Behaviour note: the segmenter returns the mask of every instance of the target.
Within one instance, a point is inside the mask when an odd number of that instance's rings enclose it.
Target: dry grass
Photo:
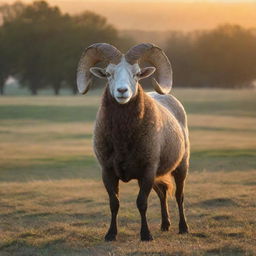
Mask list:
[[[120,229],[117,242],[109,243],[102,242],[109,220],[109,214],[106,194],[101,182],[87,180],[35,181],[25,183],[1,183],[1,206],[2,232],[0,236],[2,242],[1,247],[3,255],[56,255],[57,251],[59,255],[146,255],[193,255],[253,255],[255,251],[255,211],[256,203],[253,199],[255,195],[255,184],[250,179],[256,175],[256,171],[243,173],[239,172],[225,173],[195,172],[189,176],[186,191],[186,205],[188,221],[192,233],[184,236],[178,235],[178,217],[176,205],[172,199],[171,204],[171,213],[172,227],[170,232],[160,233],[160,218],[159,203],[155,194],[151,193],[148,213],[150,226],[155,239],[152,243],[139,243],[139,215],[135,205],[136,194],[138,190],[136,183],[122,184],[121,189],[121,206],[119,218]]]
[[[139,242],[139,231],[140,221],[135,202],[138,190],[136,182],[121,185],[121,205],[119,217],[119,233],[117,242],[105,243],[103,238],[108,226],[110,218],[107,195],[100,180],[100,171],[92,153],[91,144],[92,122],[100,97],[94,96],[88,98],[66,97],[7,97],[0,100],[0,167],[0,255],[25,256],[37,256],[124,255],[128,256],[145,255],[256,255],[255,225],[256,147],[255,91],[237,91],[179,90],[175,93],[184,103],[189,114],[190,132],[192,148],[191,170],[187,181],[185,205],[191,233],[183,236],[178,234],[178,213],[174,199],[170,200],[170,207],[172,226],[171,231],[162,233],[160,229],[160,210],[158,198],[152,191],[150,198],[148,215],[150,225],[155,241],[148,243]]]

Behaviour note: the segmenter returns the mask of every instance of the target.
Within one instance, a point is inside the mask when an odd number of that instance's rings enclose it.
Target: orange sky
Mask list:
[[[143,0],[138,1],[134,0],[104,0],[106,1],[98,0],[91,1],[85,0],[51,0],[50,3],[61,7],[64,12],[77,13],[87,10],[91,10],[106,17],[110,23],[114,24],[119,29],[160,30],[164,31],[167,30],[191,30],[212,28],[219,24],[228,23],[232,23],[239,24],[245,27],[252,27],[256,28],[256,1],[236,1],[222,0],[213,0],[195,1],[191,0],[179,1],[174,2],[170,0],[160,1],[162,0],[153,0],[149,1]],[[28,0],[24,2],[32,2]]]
[[[248,2],[255,3],[255,0],[160,0],[162,1],[156,0],[81,0],[81,2],[177,2],[191,2],[189,3],[198,2],[216,2],[233,3],[238,2],[243,3]],[[0,2],[6,2],[6,3],[10,2],[14,2],[17,0],[6,0]],[[74,2],[71,0],[61,0],[61,2]],[[31,2],[34,0],[23,0],[23,2]],[[47,2],[53,2],[56,0],[50,0]]]

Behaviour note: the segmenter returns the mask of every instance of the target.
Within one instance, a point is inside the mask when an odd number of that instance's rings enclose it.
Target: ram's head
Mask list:
[[[90,88],[92,81],[92,74],[100,78],[108,80],[108,84],[111,95],[113,96],[118,103],[123,104],[127,103],[136,95],[138,86],[138,81],[151,75],[156,71],[156,79],[152,78],[153,87],[159,94],[166,94],[170,92],[172,85],[172,72],[171,65],[167,57],[160,48],[151,44],[140,44],[131,48],[125,55],[113,46],[105,43],[98,43],[90,46],[83,53],[79,62],[77,76],[77,85],[80,93],[85,94]],[[106,68],[93,67],[98,63],[104,61],[108,63]],[[140,68],[139,62],[143,61],[150,63],[151,67]]]

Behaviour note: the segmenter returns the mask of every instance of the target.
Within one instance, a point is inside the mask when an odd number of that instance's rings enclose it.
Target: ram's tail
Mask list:
[[[154,190],[161,193],[162,190],[160,189],[160,185],[164,185],[167,189],[170,196],[171,197],[172,197],[173,189],[173,183],[172,178],[170,173],[167,174],[162,176],[156,177],[155,181],[153,186]]]

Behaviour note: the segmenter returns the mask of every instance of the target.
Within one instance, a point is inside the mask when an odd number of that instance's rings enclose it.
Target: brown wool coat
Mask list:
[[[156,93],[152,93],[146,94],[139,84],[137,93],[129,103],[122,105],[118,104],[112,97],[109,92],[108,87],[106,87],[97,116],[94,132],[94,150],[103,171],[111,172],[123,181],[127,182],[132,179],[138,179],[145,176],[146,172],[153,172],[156,177],[164,175],[171,171],[175,170],[180,164],[188,165],[189,149],[188,133],[186,115],[184,109],[178,100],[174,97],[170,95],[160,95]]]

